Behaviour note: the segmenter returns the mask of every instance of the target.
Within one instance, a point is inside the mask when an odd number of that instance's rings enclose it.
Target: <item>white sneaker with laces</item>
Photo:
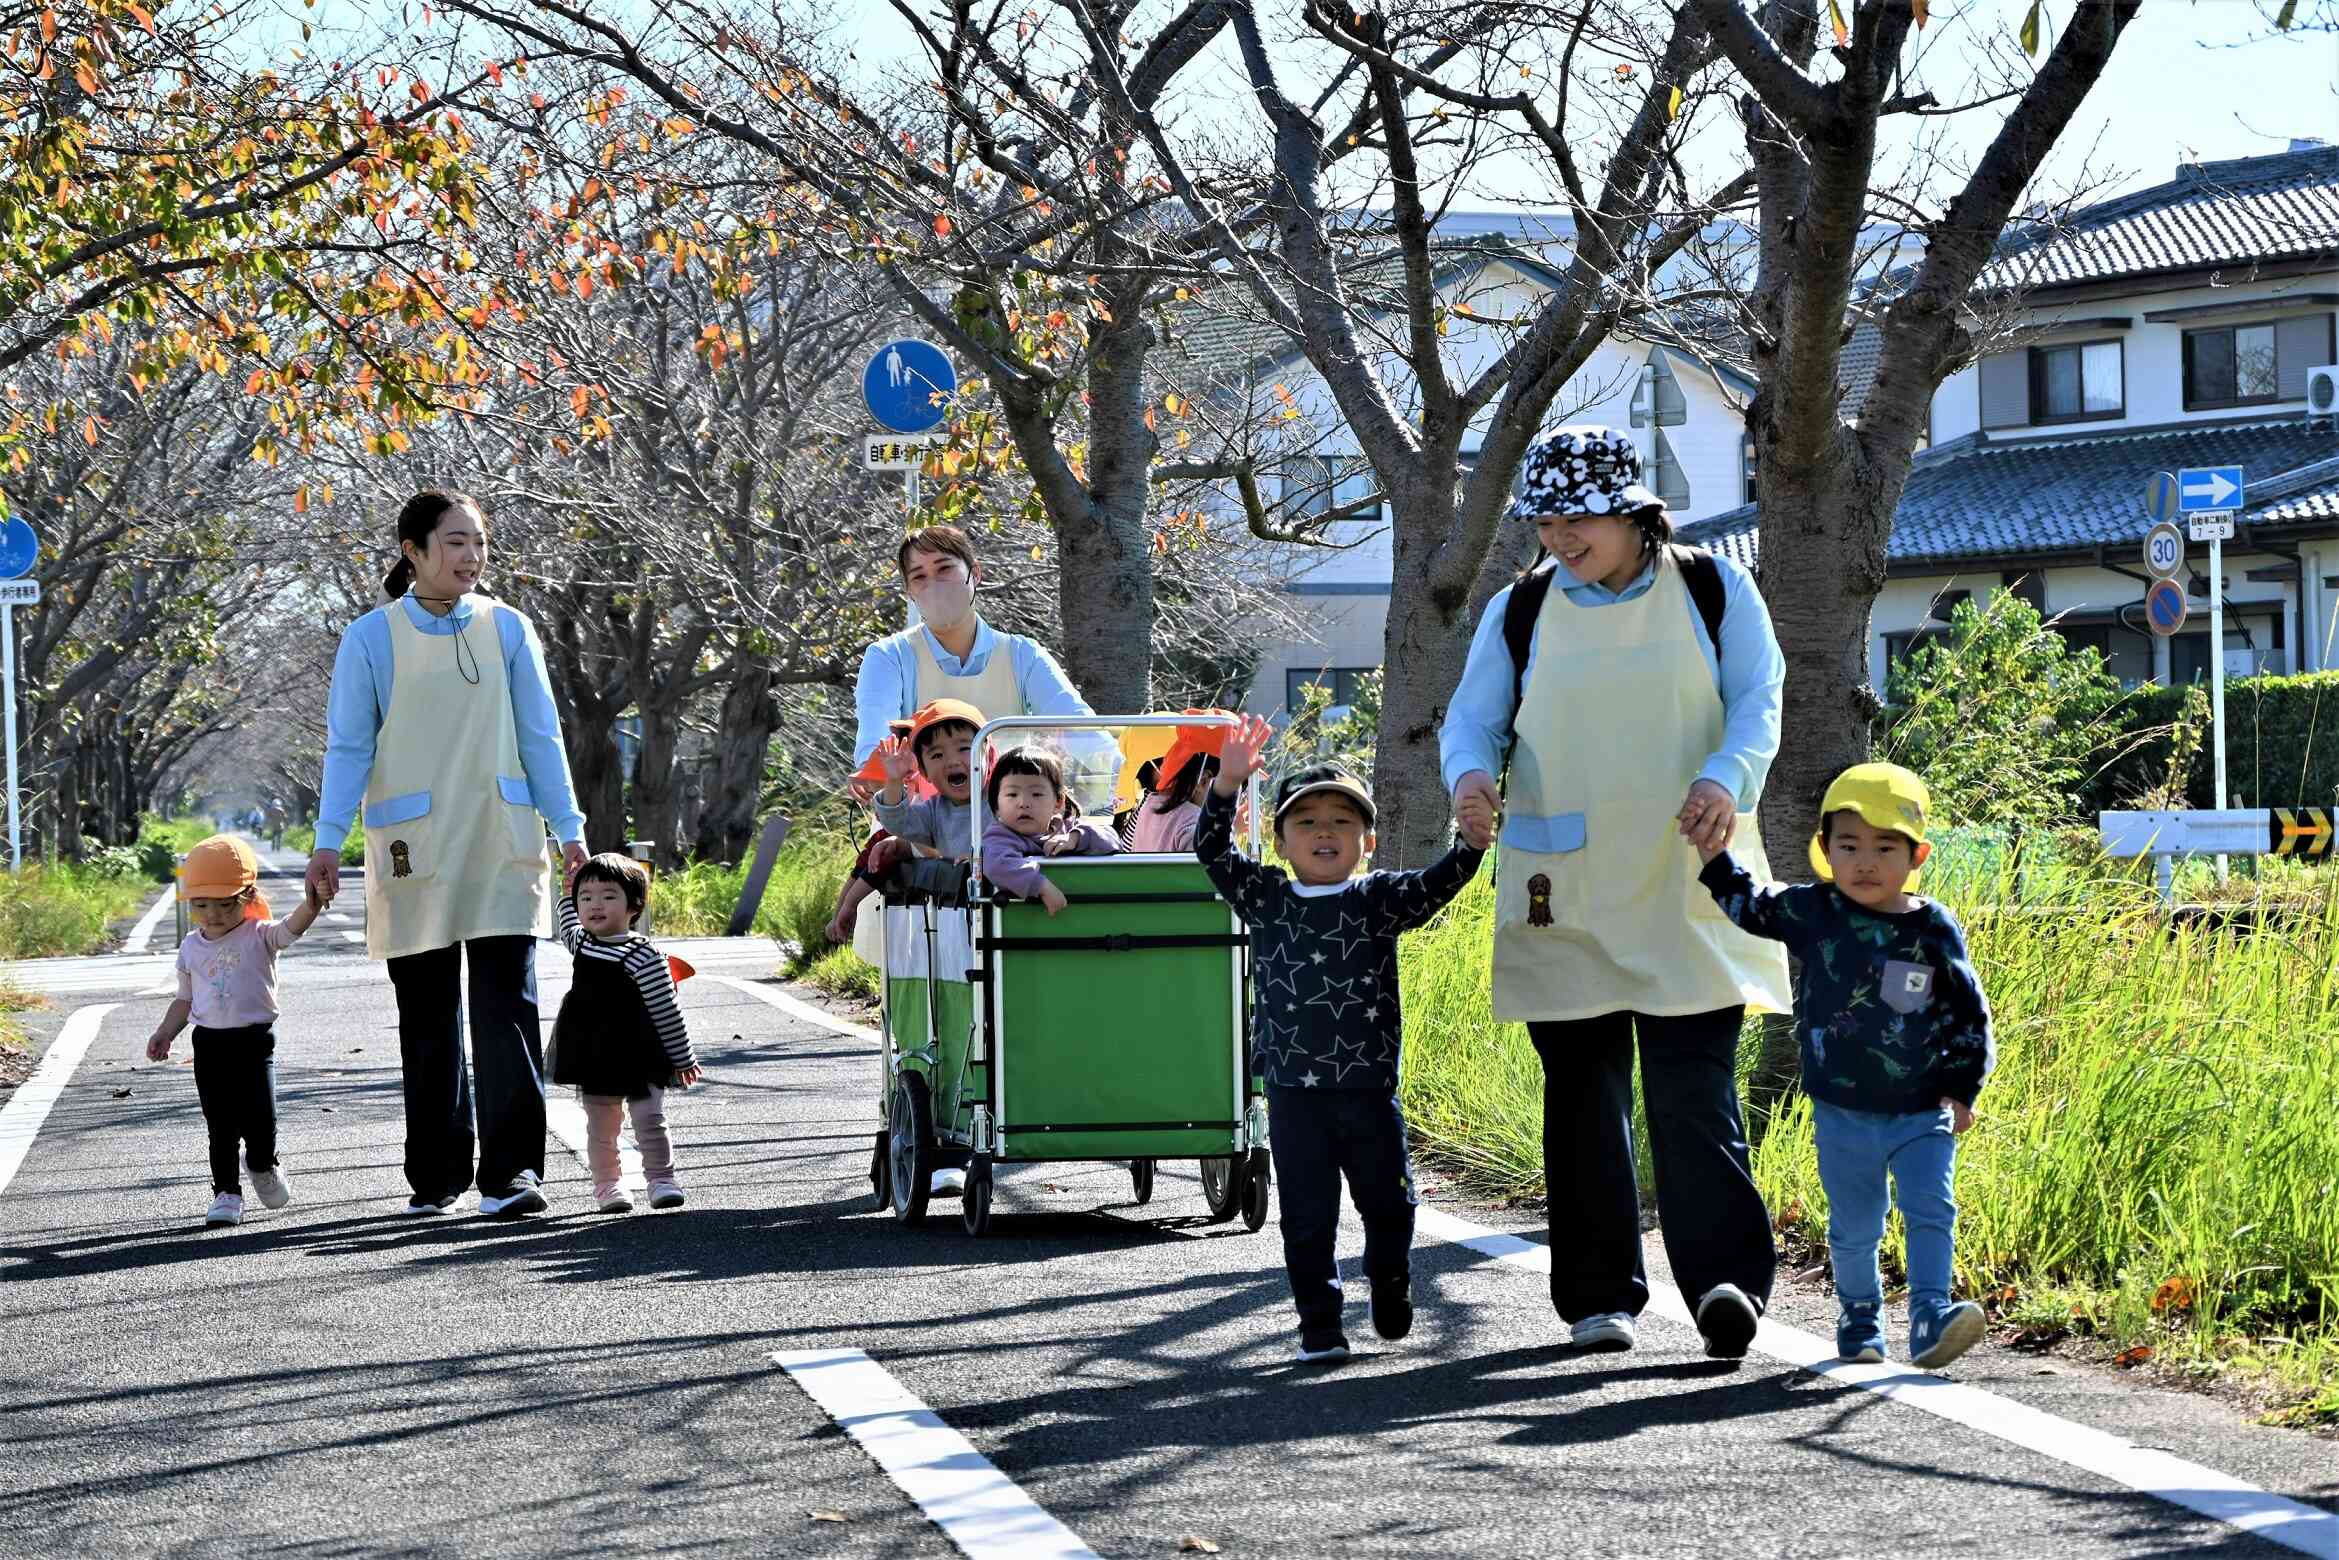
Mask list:
[[[262,1204],[269,1209],[280,1209],[292,1201],[292,1192],[281,1162],[267,1170],[249,1168],[255,1192]]]
[[[451,1195],[440,1199],[412,1198],[402,1211],[405,1216],[427,1216],[445,1214],[457,1200]]]
[[[223,1227],[239,1225],[243,1217],[243,1197],[238,1193],[220,1193],[213,1199],[205,1218],[205,1224],[209,1227]]]
[[[1633,1349],[1637,1341],[1637,1327],[1634,1317],[1628,1313],[1617,1312],[1597,1314],[1575,1322],[1571,1328],[1571,1342],[1578,1349],[1593,1352],[1621,1352]]]

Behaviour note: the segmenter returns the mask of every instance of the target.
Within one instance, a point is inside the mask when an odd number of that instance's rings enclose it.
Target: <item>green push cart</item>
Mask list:
[[[1070,902],[1060,914],[992,890],[975,873],[962,894],[887,897],[883,959],[882,1134],[871,1172],[879,1205],[912,1226],[926,1219],[935,1172],[962,1168],[961,1221],[971,1235],[987,1232],[998,1165],[1075,1161],[1126,1161],[1139,1205],[1151,1199],[1157,1160],[1197,1159],[1213,1223],[1240,1217],[1255,1232],[1267,1218],[1270,1179],[1264,1098],[1248,1052],[1249,956],[1247,933],[1191,853],[1053,858],[1042,869]],[[1108,745],[1112,728],[1207,722],[1191,715],[1080,719],[1005,718],[986,724],[974,747],[975,841],[985,827],[983,756],[1036,732],[1096,731]]]

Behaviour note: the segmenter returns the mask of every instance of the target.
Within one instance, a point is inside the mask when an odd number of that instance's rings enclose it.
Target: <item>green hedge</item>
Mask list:
[[[2339,670],[2287,676],[2265,676],[2229,681],[2226,691],[2227,788],[2247,807],[2339,804]],[[2133,806],[2137,795],[2166,778],[2175,722],[2183,709],[2187,690],[2178,686],[2139,688],[2124,701],[2128,739],[2116,757],[2094,778],[2083,801],[2088,811]],[[2197,808],[2215,807],[2212,746],[2204,733],[2188,777],[2188,805]]]

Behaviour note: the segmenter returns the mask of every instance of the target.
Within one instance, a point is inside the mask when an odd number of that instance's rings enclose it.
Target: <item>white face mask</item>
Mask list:
[[[909,592],[925,623],[934,629],[949,629],[959,625],[971,614],[974,588],[972,578],[954,569]]]

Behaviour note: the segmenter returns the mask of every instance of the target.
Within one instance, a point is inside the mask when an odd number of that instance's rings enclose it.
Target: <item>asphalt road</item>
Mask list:
[[[1773,1359],[1710,1363],[1687,1327],[1652,1318],[1634,1354],[1577,1357],[1564,1347],[1539,1274],[1430,1234],[1416,1252],[1419,1325],[1403,1344],[1380,1344],[1352,1305],[1357,1359],[1339,1368],[1299,1367],[1275,1233],[1207,1226],[1192,1167],[1165,1166],[1153,1204],[1137,1208],[1118,1166],[1011,1169],[991,1236],[965,1237],[948,1203],[919,1231],[872,1210],[864,1175],[874,1121],[872,1045],[770,1002],[768,944],[676,944],[703,972],[681,989],[710,1082],[668,1105],[691,1205],[679,1214],[596,1215],[577,1155],[551,1145],[548,1217],[403,1219],[397,1050],[389,983],[349,940],[354,919],[323,922],[285,958],[279,1043],[282,1148],[298,1200],[209,1233],[202,1129],[189,1068],[143,1063],[142,1044],[167,1000],[151,961],[65,961],[11,973],[59,992],[42,1041],[90,1004],[113,1004],[0,1201],[0,1555],[325,1557],[616,1554],[952,1555],[954,1545],[772,1357],[782,1350],[860,1349],[1099,1555],[1164,1555],[1199,1537],[1228,1555],[1996,1556],[2294,1555],[2299,1553],[2016,1443]],[[2227,1405],[1985,1347],[1958,1367],[1958,1381],[2327,1510],[2339,1510],[2339,1453],[2330,1441],[2243,1425]],[[546,944],[538,965],[547,1017],[567,984],[567,956]],[[1825,1332],[1824,1299],[1785,1299],[1779,1319]],[[1521,1221],[1446,1203],[1479,1226]]]

